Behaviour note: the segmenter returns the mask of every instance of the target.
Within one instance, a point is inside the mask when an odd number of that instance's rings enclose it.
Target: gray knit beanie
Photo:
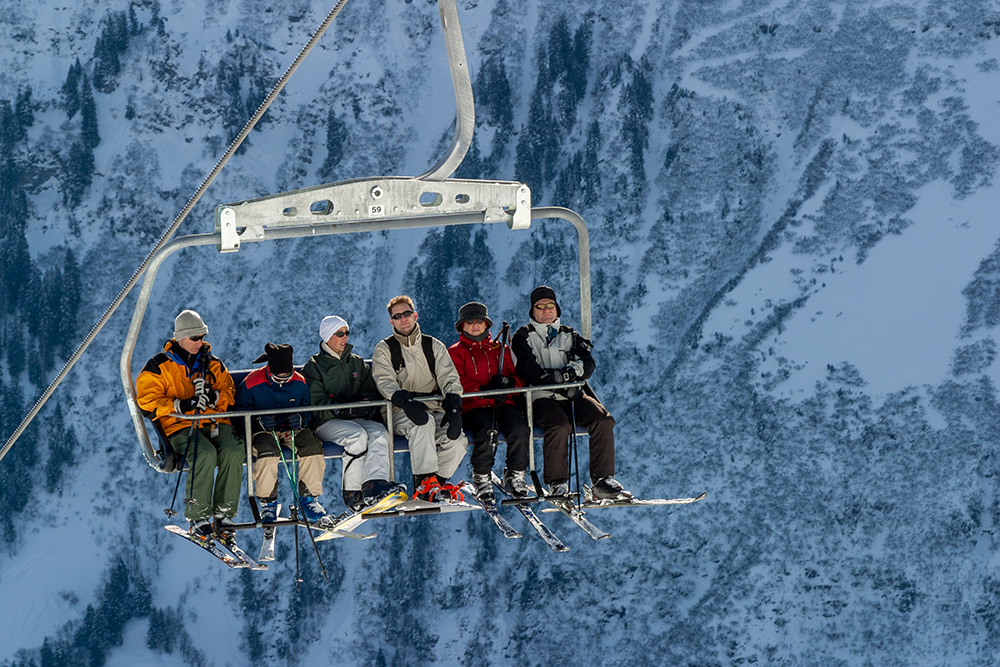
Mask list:
[[[199,314],[192,310],[185,310],[176,316],[175,320],[173,336],[176,341],[194,336],[207,334],[209,330]]]

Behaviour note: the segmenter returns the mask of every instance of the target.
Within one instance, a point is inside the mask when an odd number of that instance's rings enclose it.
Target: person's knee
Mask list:
[[[573,425],[567,420],[547,425],[545,430],[547,435],[549,434],[560,439],[567,439],[573,433]]]
[[[530,431],[528,425],[523,422],[518,422],[511,425],[506,431],[505,436],[508,441],[515,440],[522,440],[528,438]]]

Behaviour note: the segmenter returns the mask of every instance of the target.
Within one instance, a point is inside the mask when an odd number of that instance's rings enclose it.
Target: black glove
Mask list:
[[[425,405],[414,400],[412,395],[409,391],[403,390],[398,390],[392,396],[391,401],[394,406],[402,409],[407,418],[415,424],[419,426],[426,424],[429,419]]]
[[[564,380],[562,371],[557,369],[545,370],[539,377],[539,384],[561,384],[566,380]]]
[[[293,430],[299,430],[303,425],[303,419],[301,414],[297,413],[294,413],[287,415],[287,423],[288,429]]]
[[[412,400],[412,393],[406,390],[400,389],[393,394],[391,398],[392,405],[398,408],[403,408],[405,403]]]
[[[194,387],[194,391],[195,395],[205,394],[208,387],[205,379],[201,377],[197,377],[192,379],[192,383]]]
[[[218,390],[212,389],[208,389],[204,394],[208,400],[207,406],[210,408],[215,408],[217,404],[220,394]]]
[[[258,418],[261,427],[266,431],[276,431],[278,426],[277,421],[277,415],[263,415]]]
[[[561,371],[563,378],[563,382],[572,382],[578,379],[578,375],[575,369],[571,366],[565,366]]]
[[[208,405],[209,399],[204,393],[200,395],[196,395],[190,398],[179,401],[179,408],[182,413],[187,413],[196,411],[203,412]]]
[[[445,414],[441,425],[447,424],[447,437],[451,440],[456,440],[462,435],[462,416],[461,412],[462,400],[461,396],[453,393],[445,394],[442,404]]]
[[[492,377],[481,387],[483,390],[502,389],[507,389],[513,387],[515,383],[514,379],[508,376],[498,374]]]

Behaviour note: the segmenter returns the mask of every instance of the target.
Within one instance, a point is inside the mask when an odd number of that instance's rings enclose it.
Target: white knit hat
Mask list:
[[[192,310],[184,310],[176,316],[175,321],[173,339],[178,340],[194,336],[207,334],[209,330],[199,314]]]
[[[338,315],[331,315],[325,317],[322,321],[319,330],[320,339],[323,341],[327,341],[338,330],[345,327],[349,328],[346,320]]]

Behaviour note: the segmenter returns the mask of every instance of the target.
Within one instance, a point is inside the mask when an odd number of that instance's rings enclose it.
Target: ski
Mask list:
[[[579,527],[585,531],[593,540],[600,540],[610,537],[610,534],[600,529],[585,518],[583,510],[578,509],[571,501],[558,501],[542,498],[553,507],[543,509],[542,512],[551,512],[558,511],[564,514]]]
[[[276,526],[265,526],[263,530],[263,539],[260,551],[257,560],[258,562],[273,561],[274,557]],[[276,505],[276,515],[280,515],[281,509],[281,505]]]
[[[260,551],[257,560],[259,562],[274,561],[275,539],[276,529],[272,526],[264,527],[264,535]]]
[[[703,500],[707,495],[706,491],[695,497],[689,498],[659,499],[635,499],[622,501],[610,500],[595,500],[589,486],[584,486],[584,501],[582,504],[582,509],[595,509],[607,507],[657,506],[688,504]]]
[[[375,534],[360,534],[355,531],[373,515],[391,510],[408,499],[406,492],[399,491],[385,497],[375,504],[358,512],[342,514],[335,518],[335,523],[333,527],[325,529],[311,523],[309,527],[323,532],[316,537],[316,541],[323,541],[343,537],[355,539],[369,539],[374,538]]]
[[[253,570],[267,570],[269,566],[258,562],[248,555],[236,542],[235,535],[231,535],[227,538],[219,537],[216,541],[223,547],[244,564],[243,566]]]
[[[470,496],[471,495],[483,509],[486,514],[494,523],[506,539],[519,538],[523,535],[517,531],[499,512],[495,501],[493,502],[487,502],[478,497],[474,492],[474,486],[466,483],[465,488]]]
[[[240,568],[249,567],[249,563],[245,563],[235,556],[222,550],[215,544],[213,540],[193,535],[187,530],[179,526],[173,525],[168,525],[164,528],[169,532],[179,536],[207,552],[231,568]]]
[[[566,552],[570,550],[541,520],[528,504],[516,504],[518,510],[535,530],[551,550],[559,552]],[[500,478],[494,471],[491,475],[494,486],[506,497],[511,497],[504,487]]]

